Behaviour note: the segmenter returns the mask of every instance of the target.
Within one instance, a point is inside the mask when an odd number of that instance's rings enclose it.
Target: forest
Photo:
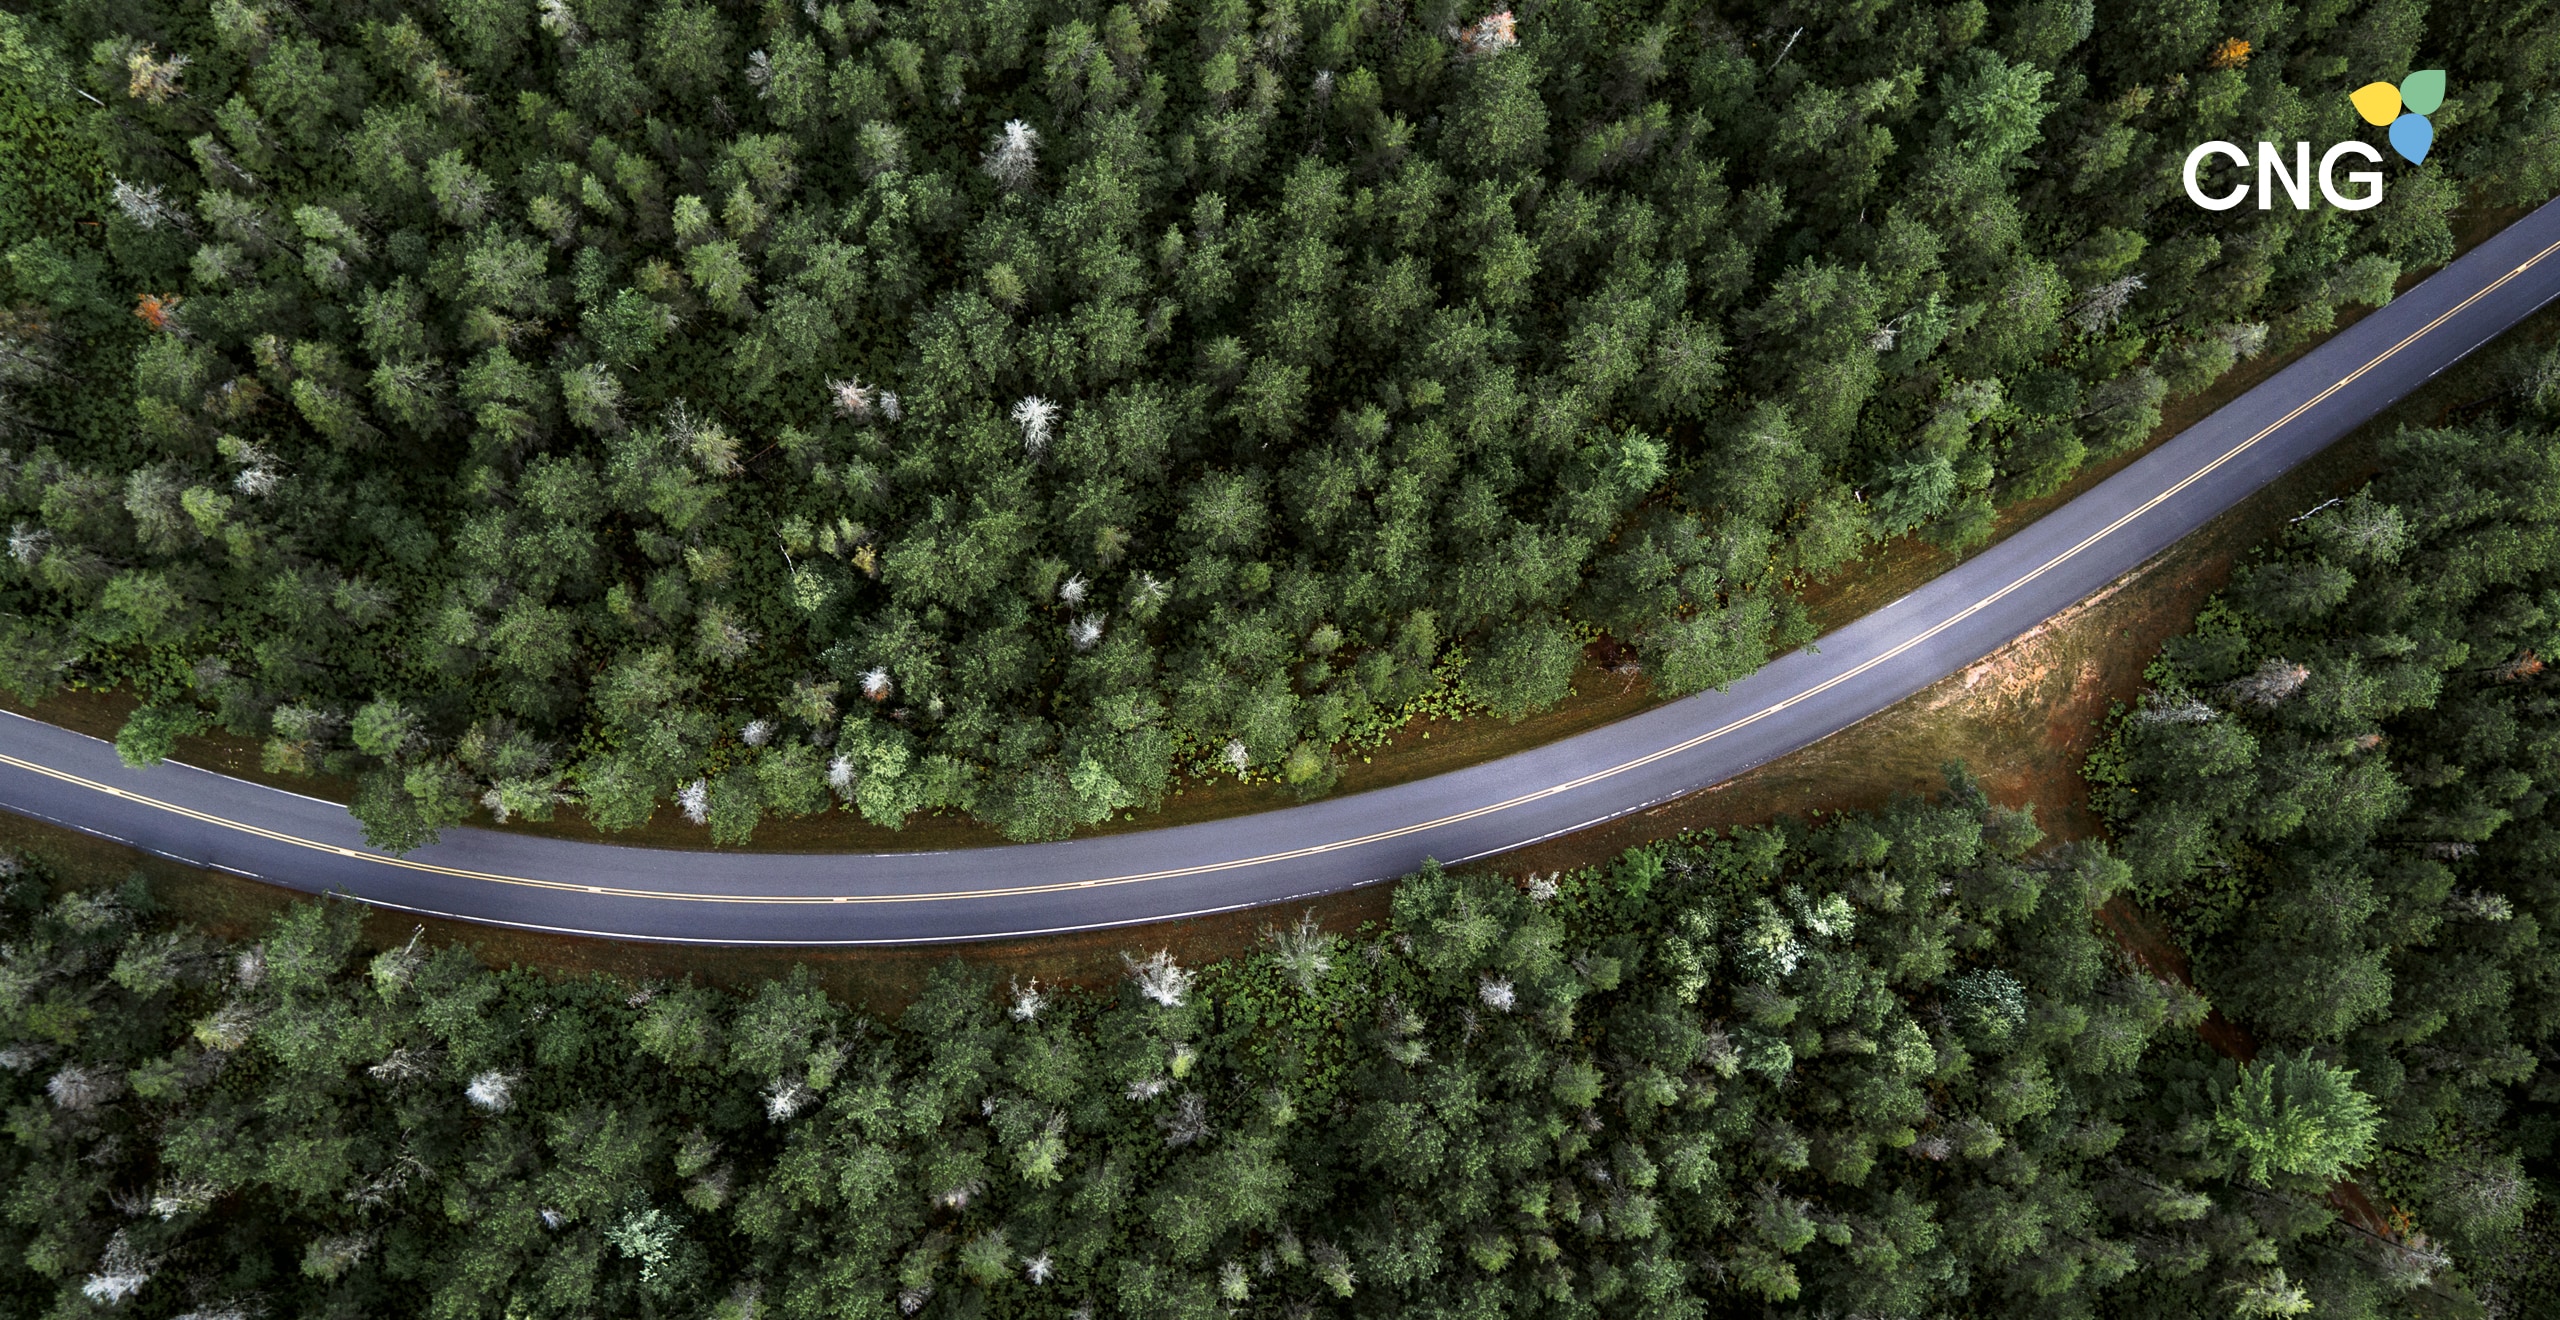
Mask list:
[[[0,684],[26,702],[71,685],[141,697],[117,744],[139,764],[212,727],[262,741],[270,771],[351,779],[371,838],[407,849],[462,821],[577,813],[610,831],[674,811],[734,845],[770,815],[966,813],[1027,839],[1150,808],[1185,775],[1244,775],[1324,793],[1344,756],[1425,705],[1511,719],[1557,701],[1594,639],[1632,645],[1657,693],[1715,686],[1810,636],[1798,589],[1889,536],[1976,544],[2002,502],[2052,492],[2249,358],[2288,351],[2452,254],[2457,210],[2537,204],[2560,189],[2560,22],[2544,6],[2373,0],[1455,6],[1446,0],[220,1],[11,0],[0,28]],[[2058,841],[1956,766],[1929,797],[1644,845],[1600,867],[1521,877],[1426,867],[1357,931],[1275,911],[1256,951],[1202,964],[1133,945],[1111,985],[1050,986],[956,959],[895,1014],[857,1013],[803,975],[742,989],[491,969],[468,943],[364,942],[359,906],[311,901],[236,939],[188,925],[153,885],[0,853],[0,1317],[1079,1317],[2514,1317],[2560,1295],[2560,847],[2560,350],[2515,347],[2504,392],[2382,439],[2379,470],[2254,552],[2110,721],[2086,772],[2104,837]],[[2438,147],[2369,211],[2193,208],[2175,166],[2204,137],[2375,141],[2344,93],[2441,66]]]
[[[298,902],[255,938],[221,939],[171,917],[148,879],[0,865],[0,1315],[573,1317],[1679,1317],[1801,1315],[2495,1317],[2541,1315],[2560,1292],[2560,966],[2540,932],[2560,918],[2560,493],[2560,348],[2502,348],[2504,391],[2382,440],[2379,472],[2291,522],[2152,664],[2147,693],[2115,713],[2087,773],[2107,837],[2059,842],[1954,766],[1933,797],[1649,844],[1590,869],[1518,876],[1429,868],[1396,887],[1390,920],[1347,932],[1275,911],[1256,951],[1201,965],[1133,946],[1114,985],[1054,987],[953,960],[892,1017],[853,1012],[799,974],[742,990],[488,969],[468,944],[362,943],[357,905]],[[2124,936],[2127,915],[2161,929],[2192,971]]]
[[[799,974],[740,990],[487,969],[469,944],[362,943],[356,904],[297,902],[256,938],[223,940],[170,917],[147,878],[58,874],[18,856],[0,867],[0,1315],[571,1317],[1681,1317],[1801,1315],[2496,1317],[2542,1315],[2560,1291],[2560,967],[2539,932],[2560,918],[2560,676],[2545,661],[2560,639],[2560,347],[2502,349],[2507,390],[2382,440],[2378,474],[2291,522],[2151,665],[2146,694],[2116,711],[2087,772],[2106,838],[2058,841],[1954,766],[1934,796],[1641,846],[1598,868],[1521,876],[1428,868],[1397,885],[1390,919],[1348,932],[1275,911],[1256,951],[1201,965],[1133,946],[1114,985],[1058,988],[954,960],[894,1017],[853,1012]],[[2125,936],[2153,924],[2182,959]]]
[[[2545,671],[2560,652],[2560,374],[2560,351],[2517,358],[2517,388],[2457,424],[2403,432],[2384,443],[2384,469],[2368,488],[2312,511],[2254,561],[2149,670],[2153,690],[2120,720],[2089,775],[2130,871],[2130,893],[2169,922],[2193,957],[2198,987],[2269,1049],[2305,1053],[2354,1070],[2375,1104],[2381,1150],[2366,1185],[2419,1210],[2418,1222],[2457,1252],[2528,1279],[2508,1291],[2515,1305],[2560,1296],[2560,1017],[2560,955],[2540,934],[2560,922],[2560,692]]]
[[[1704,4],[1591,0],[1479,12],[1446,0],[765,0],[210,0],[14,0],[0,27],[0,684],[26,702],[71,684],[140,698],[117,743],[139,765],[211,727],[262,742],[269,771],[347,779],[374,842],[404,850],[463,820],[578,814],[611,831],[672,811],[737,844],[766,817],[846,810],[883,826],[946,810],[1034,839],[1155,806],[1183,776],[1237,775],[1324,793],[1344,762],[1426,706],[1514,719],[1566,696],[1587,643],[1628,644],[1659,695],[1723,684],[1811,634],[1796,588],[1893,535],[1976,544],[2002,501],[2049,492],[2248,358],[2295,348],[2453,253],[2456,208],[2538,204],[2560,186],[2560,24],[2547,5],[2401,0]],[[2377,141],[2345,94],[2426,67],[2448,71],[2435,148],[2369,211],[2195,208],[2177,182],[2184,152],[2207,137]]]
[[[2,1312],[67,1316],[1702,1316],[1717,1314],[2390,1315],[2417,1299],[2466,1303],[2463,1269],[2497,1215],[2458,1216],[2468,1183],[2413,1184],[2408,1202],[2443,1242],[2352,1235],[2327,1200],[2333,1179],[2399,1148],[2402,1106],[2372,1096],[2379,1059],[2348,1066],[2317,1045],[2235,1066],[2193,1033],[2206,1001],[2142,970],[2094,931],[2090,911],[2133,879],[2129,865],[2088,843],[2044,849],[2031,813],[1998,809],[1959,771],[1934,803],[1643,848],[1603,869],[1514,880],[1426,871],[1400,885],[1390,926],[1343,937],[1303,920],[1271,931],[1264,952],[1200,968],[1134,954],[1117,992],[1060,992],[952,963],[895,1022],[865,1020],[798,981],[767,981],[754,995],[485,971],[467,947],[407,944],[356,957],[353,905],[300,904],[255,942],[225,943],[155,917],[149,885],[58,887],[14,866],[0,983]]]

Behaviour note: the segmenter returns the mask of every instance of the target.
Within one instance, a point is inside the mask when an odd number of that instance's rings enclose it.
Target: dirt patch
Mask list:
[[[2091,837],[2099,827],[2088,811],[2080,767],[2100,734],[2111,703],[2131,699],[2140,689],[2142,671],[2162,642],[2184,630],[2203,601],[2226,582],[2234,557],[2264,533],[2246,508],[2219,521],[2090,598],[1912,698],[1835,735],[1723,783],[1633,817],[1507,855],[1496,864],[1501,871],[1541,871],[1597,864],[1631,846],[1683,831],[1760,824],[1783,814],[1879,808],[1898,793],[1932,793],[1943,787],[1943,767],[1959,760],[1970,766],[1993,798],[2007,805],[2031,804],[2048,833],[2059,838]],[[2272,510],[2298,510],[2300,494],[2282,490],[2259,497]]]

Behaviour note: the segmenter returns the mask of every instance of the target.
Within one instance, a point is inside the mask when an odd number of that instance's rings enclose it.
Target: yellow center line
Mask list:
[[[192,809],[1,753],[2,764],[265,840],[420,873],[520,887],[647,900],[738,904],[905,903],[1029,896],[1187,877],[1307,858],[1388,841],[1482,818],[1625,774],[1731,734],[1823,694],[1909,652],[2021,590],[2240,457],[2269,436],[2360,379],[2560,249],[2556,241],[2186,477],[1988,595],[1886,651],[1791,696],[1682,741],[1582,777],[1439,818],[1344,839],[1241,859],[1075,881],[888,895],[788,895],[720,894],[573,883],[451,867],[315,841]]]

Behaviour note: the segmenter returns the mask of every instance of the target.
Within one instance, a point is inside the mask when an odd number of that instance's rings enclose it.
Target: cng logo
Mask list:
[[[2309,210],[2314,179],[2325,201],[2342,210],[2361,211],[2381,202],[2384,177],[2376,170],[2346,172],[2344,182],[2362,191],[2352,194],[2339,190],[2338,165],[2343,158],[2356,157],[2370,164],[2381,164],[2382,154],[2366,142],[2351,140],[2332,145],[2322,156],[2316,176],[2311,169],[2311,143],[2297,141],[2290,170],[2274,142],[2258,142],[2256,195],[2258,210],[2271,209],[2279,188],[2297,210]],[[2386,127],[2392,148],[2412,164],[2421,163],[2432,146],[2434,134],[2430,116],[2445,100],[2446,78],[2443,69],[2414,72],[2397,85],[2376,81],[2354,91],[2348,97],[2361,118],[2377,127]],[[2219,212],[2242,205],[2253,191],[2245,181],[2219,197],[2204,192],[2198,171],[2208,158],[2221,157],[2246,170],[2251,159],[2239,145],[2225,141],[2209,141],[2194,148],[2184,160],[2183,181],[2187,195],[2198,207]]]
[[[2351,94],[2350,99],[2361,117],[2374,126],[2387,128],[2392,147],[2413,165],[2422,163],[2431,146],[2434,134],[2429,116],[2441,107],[2446,91],[2446,74],[2442,69],[2413,72],[2397,86],[2381,82],[2370,83]]]

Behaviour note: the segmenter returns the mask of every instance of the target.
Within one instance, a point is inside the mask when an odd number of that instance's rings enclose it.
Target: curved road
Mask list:
[[[649,941],[786,946],[911,944],[1052,934],[1213,913],[1345,889],[1409,873],[1428,856],[1454,862],[1494,854],[1631,813],[1730,778],[1873,715],[1986,654],[2138,566],[2560,294],[2560,201],[2548,204],[2089,492],[1918,590],[1734,684],[1499,761],[1392,788],[1231,820],[1059,843],[929,853],[804,855],[649,850],[458,828],[437,845],[400,858],[371,851],[341,806],[171,763],[137,772],[121,766],[109,744],[19,716],[0,716],[0,807],[169,856],[310,892],[339,891],[383,907],[521,928]]]

